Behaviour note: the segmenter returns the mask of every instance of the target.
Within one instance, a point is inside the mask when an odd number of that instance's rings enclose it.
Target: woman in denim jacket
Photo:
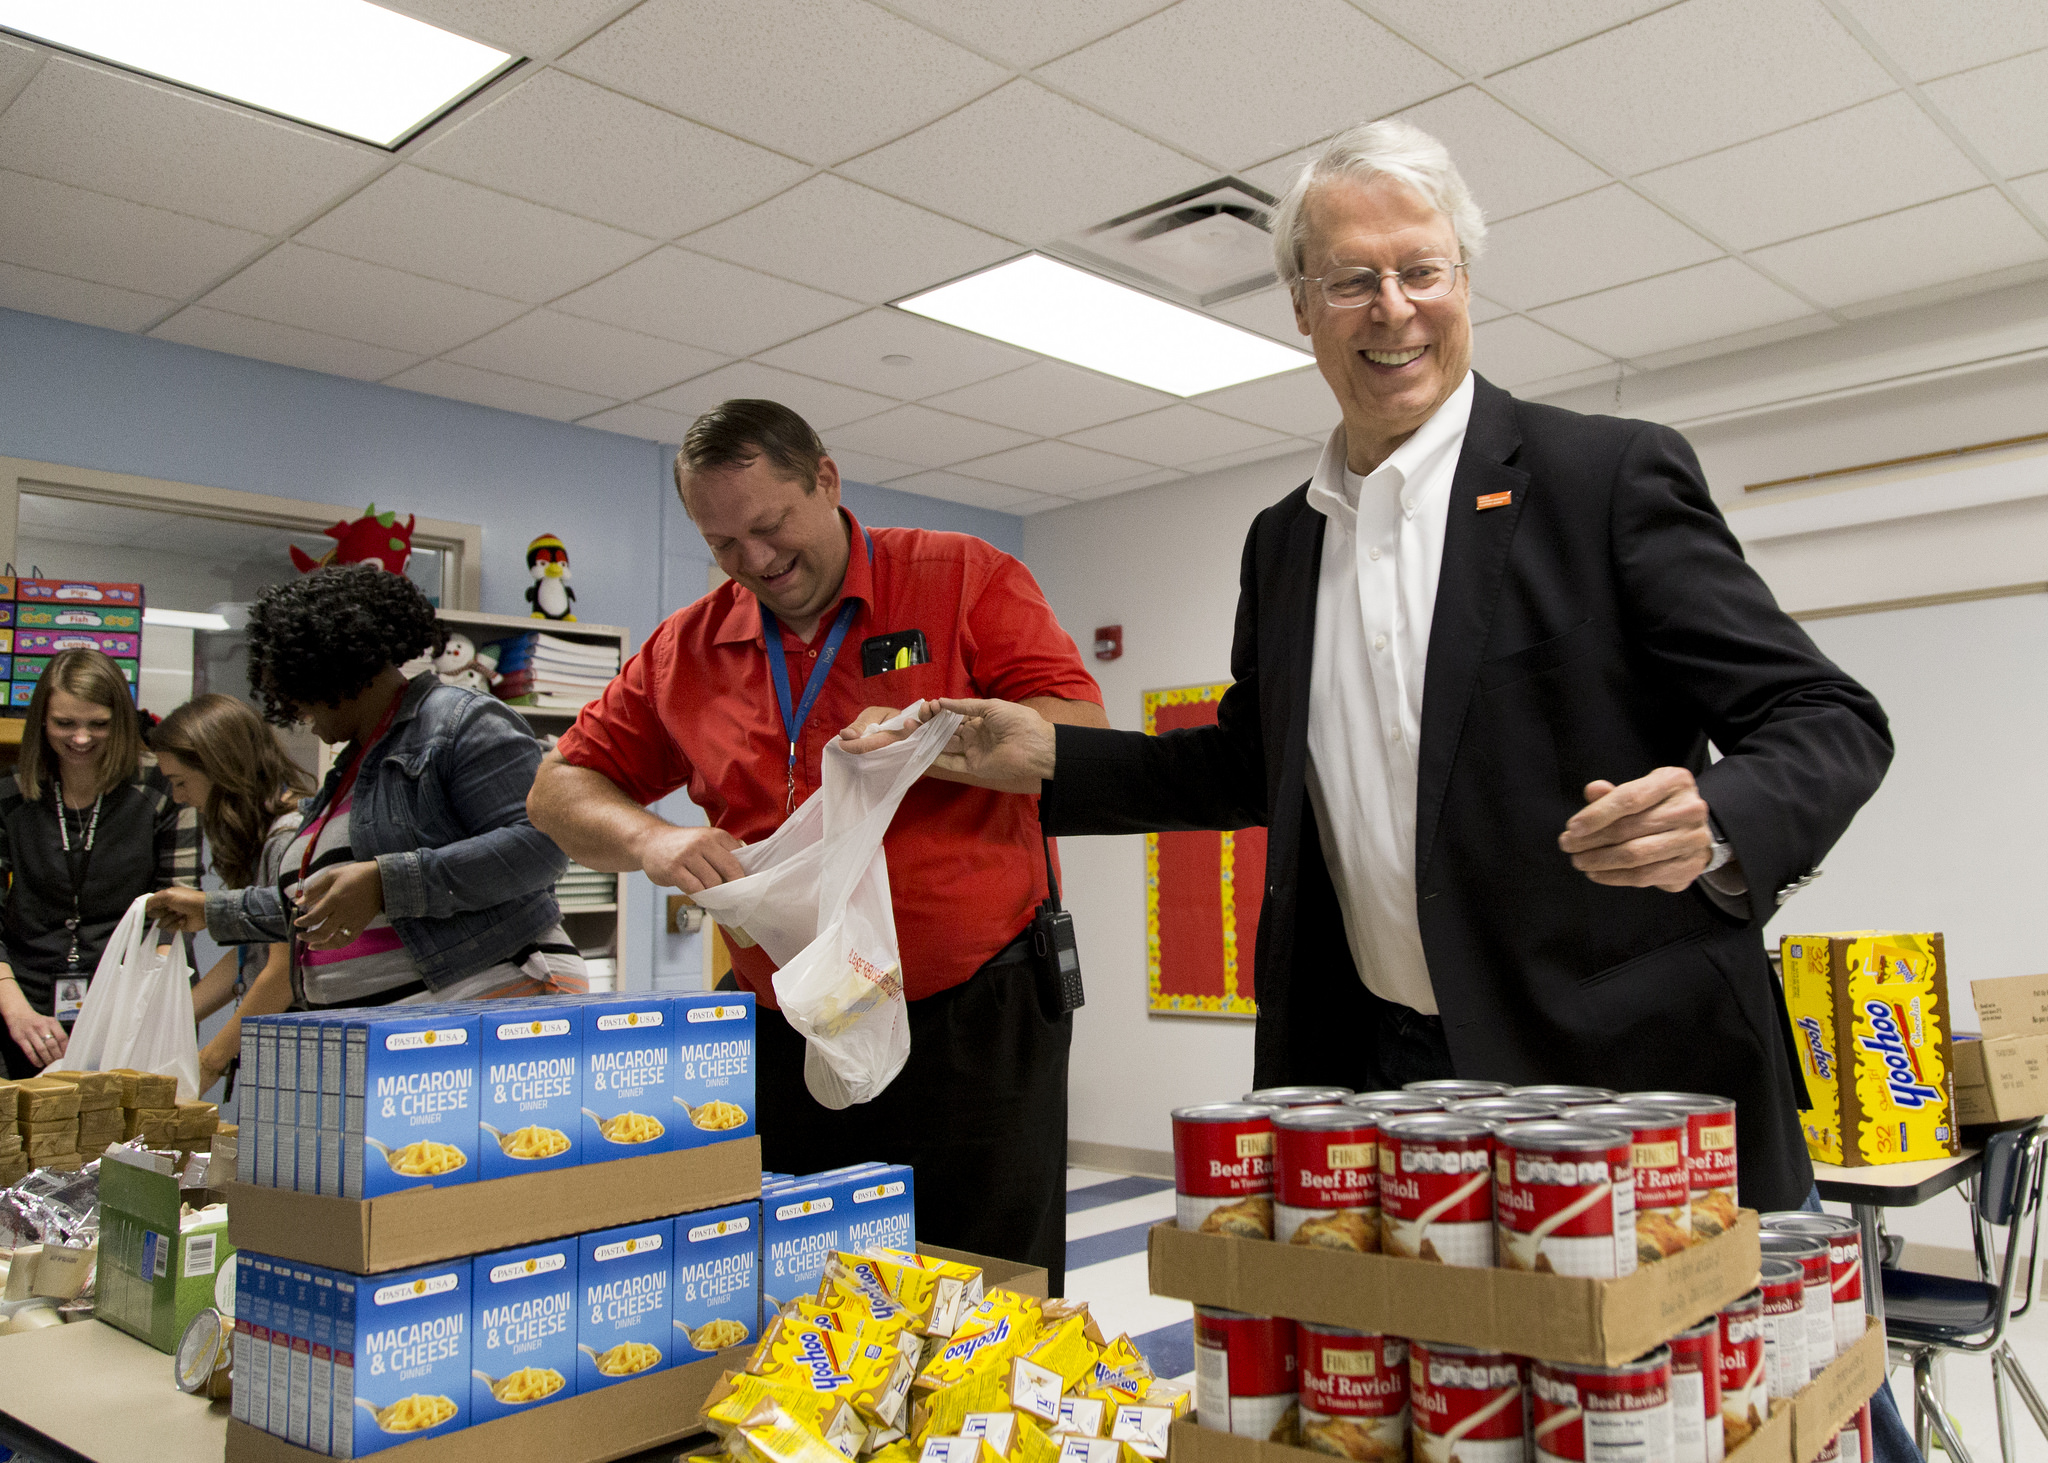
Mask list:
[[[583,962],[563,930],[552,887],[567,865],[564,853],[528,822],[524,803],[541,757],[541,748],[519,716],[491,697],[441,684],[431,670],[407,680],[399,666],[438,651],[443,636],[430,603],[412,582],[372,564],[331,567],[263,592],[252,609],[249,628],[251,686],[274,724],[307,721],[325,743],[346,745],[320,791],[304,805],[304,824],[285,854],[278,884],[232,891],[166,891],[149,909],[222,942],[291,941],[294,1007],[308,1009],[426,1000],[488,999],[587,988]]]

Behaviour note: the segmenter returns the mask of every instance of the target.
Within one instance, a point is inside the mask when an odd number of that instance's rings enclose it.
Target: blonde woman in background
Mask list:
[[[175,800],[197,810],[213,867],[227,890],[279,885],[285,851],[301,824],[299,801],[314,791],[313,778],[289,758],[278,738],[246,702],[213,692],[177,707],[150,734],[149,741]],[[234,946],[193,988],[194,1017],[200,1022],[239,996],[237,1012],[200,1051],[200,1092],[210,1090],[238,1056],[243,1018],[286,1011],[292,1001],[288,943],[257,942]],[[150,905],[153,914],[167,909],[193,920],[204,920],[205,895],[195,888],[164,889]]]
[[[98,650],[67,650],[53,657],[36,685],[16,771],[0,780],[0,873],[12,876],[4,907],[5,964],[0,964],[0,1015],[7,1078],[31,1076],[64,1056],[70,1030],[111,932],[136,898],[174,884],[197,886],[199,819],[178,806],[161,771],[143,761],[139,719],[128,683],[115,663]]]

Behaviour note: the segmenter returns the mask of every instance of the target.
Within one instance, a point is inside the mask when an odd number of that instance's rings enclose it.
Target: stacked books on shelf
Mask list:
[[[496,642],[494,693],[507,704],[543,710],[575,711],[597,697],[621,668],[618,645],[579,641],[532,630]]]
[[[566,871],[556,882],[554,890],[559,905],[565,913],[583,909],[610,908],[616,903],[618,875],[594,871],[571,861]]]

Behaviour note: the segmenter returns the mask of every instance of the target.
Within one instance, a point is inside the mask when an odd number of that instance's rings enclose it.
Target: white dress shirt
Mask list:
[[[1356,968],[1372,994],[1427,1014],[1438,1012],[1419,930],[1415,882],[1418,757],[1425,669],[1454,474],[1471,414],[1475,390],[1470,372],[1443,405],[1379,467],[1363,478],[1347,471],[1344,427],[1334,429],[1308,490],[1307,502],[1328,519],[1321,556],[1310,689],[1307,787]]]

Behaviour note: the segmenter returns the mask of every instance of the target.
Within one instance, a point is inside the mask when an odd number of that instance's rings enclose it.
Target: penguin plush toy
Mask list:
[[[566,547],[559,538],[551,534],[542,534],[530,542],[526,552],[526,562],[533,582],[524,594],[532,607],[531,617],[560,621],[575,621],[574,607],[575,592],[567,583],[571,575]]]

